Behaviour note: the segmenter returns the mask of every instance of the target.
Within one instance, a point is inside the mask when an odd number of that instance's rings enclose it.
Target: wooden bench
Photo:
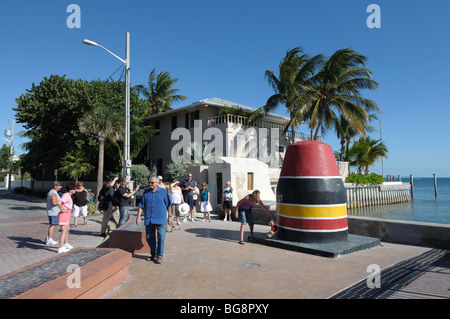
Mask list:
[[[127,222],[119,228],[115,230],[109,234],[108,247],[111,248],[118,248],[124,250],[133,254],[143,254],[150,253],[150,249],[146,240],[146,233],[143,219],[138,227],[136,224],[136,215],[130,215],[130,216]]]

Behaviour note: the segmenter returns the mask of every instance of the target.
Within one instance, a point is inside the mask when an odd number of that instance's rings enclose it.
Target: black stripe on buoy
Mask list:
[[[292,178],[280,177],[277,187],[277,202],[280,203],[296,204],[317,205],[339,204],[344,203],[347,201],[345,188],[342,181],[341,177],[319,178],[310,178],[306,177],[300,178]]]

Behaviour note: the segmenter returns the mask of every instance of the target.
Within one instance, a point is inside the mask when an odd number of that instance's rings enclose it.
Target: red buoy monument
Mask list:
[[[313,243],[321,243],[347,240],[348,230],[347,215],[346,192],[331,146],[318,141],[303,141],[288,146],[286,152],[277,187],[277,212],[278,238],[285,240]]]
[[[348,233],[347,200],[345,187],[330,145],[317,141],[302,141],[288,146],[286,152],[277,187],[276,198],[276,232],[272,231],[265,235],[256,234],[249,236],[249,241],[269,246],[329,257],[335,257],[370,248],[380,246],[380,239]]]

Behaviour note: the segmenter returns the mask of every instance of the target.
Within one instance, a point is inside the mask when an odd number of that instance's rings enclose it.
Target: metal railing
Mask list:
[[[248,117],[237,115],[227,114],[217,116],[208,118],[207,123],[208,127],[220,124],[234,124],[251,127],[271,129],[279,129],[280,131],[284,130],[285,126],[284,124],[272,122],[261,120],[257,120],[250,123],[249,124]],[[294,142],[302,141],[307,140],[312,140],[312,134],[294,131]],[[288,130],[283,137],[290,142],[292,139],[292,131]],[[321,138],[319,135],[318,139],[320,142]]]

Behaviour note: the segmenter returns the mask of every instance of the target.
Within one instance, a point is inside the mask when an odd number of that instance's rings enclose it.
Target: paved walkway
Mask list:
[[[12,194],[0,189],[0,276],[21,268],[54,256],[57,254],[58,245],[54,246],[45,246],[44,239],[46,238],[48,229],[48,218],[46,214],[46,204],[44,200],[21,195]],[[99,215],[89,217],[87,224],[83,226],[83,220],[79,218],[78,227],[72,227],[69,236],[69,243],[75,247],[96,247],[101,244],[104,238],[99,235],[100,225],[97,221],[101,217]],[[59,228],[55,228],[53,239],[59,242],[60,233]],[[73,225],[73,216],[70,221]]]
[[[197,221],[182,223],[181,229],[167,234],[165,251],[163,263],[159,265],[146,261],[144,255],[134,255],[127,280],[106,294],[104,298],[121,298],[204,299],[271,298],[276,299],[321,298],[450,298],[450,252],[431,248],[385,243],[378,247],[335,258],[328,258],[274,248],[254,243],[238,244],[239,222],[225,222],[215,219],[211,222],[202,222],[199,213]],[[44,200],[10,194],[0,190],[0,276],[55,255],[57,248],[46,246],[42,243],[48,229]],[[99,235],[99,216],[90,216],[87,224],[72,228],[68,241],[75,247],[97,247],[104,240]],[[375,275],[373,265],[379,266],[381,270],[380,280],[381,288],[368,289],[366,277]],[[255,232],[264,233],[269,230],[268,226],[256,225]],[[59,239],[59,233],[55,232],[55,239]]]

